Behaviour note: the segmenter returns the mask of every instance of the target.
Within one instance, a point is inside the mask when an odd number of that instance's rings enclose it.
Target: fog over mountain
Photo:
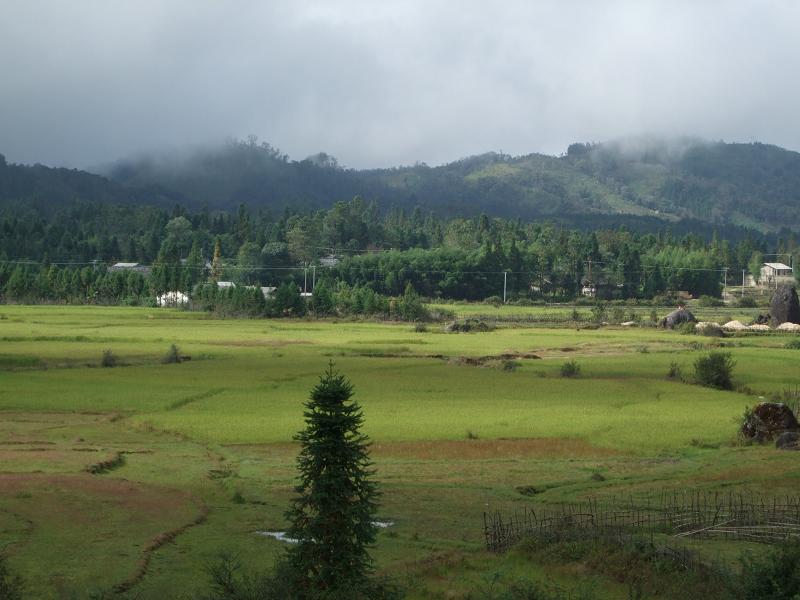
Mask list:
[[[533,151],[559,155],[574,140],[602,140],[642,133],[685,135],[745,142],[760,140],[800,150],[800,80],[793,75],[800,70],[800,4],[789,1],[690,2],[686,1],[510,1],[493,7],[478,1],[328,2],[213,2],[209,0],[31,1],[4,4],[0,30],[0,51],[6,63],[0,83],[0,150],[12,162],[88,167],[144,152],[220,143],[229,137],[261,136],[298,161],[323,149],[348,167],[369,168],[424,162],[432,165],[490,150],[516,155]]]

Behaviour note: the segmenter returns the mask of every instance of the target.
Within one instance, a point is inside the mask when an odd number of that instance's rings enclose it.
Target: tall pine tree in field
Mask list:
[[[367,549],[376,539],[375,515],[378,495],[368,454],[368,438],[359,432],[364,419],[359,405],[350,399],[353,393],[353,386],[344,376],[334,370],[332,363],[313,391],[305,409],[306,428],[294,438],[302,444],[298,458],[299,484],[296,488],[297,495],[286,515],[291,525],[286,535],[299,541],[289,550],[288,564],[296,597],[303,599],[339,599],[376,598],[376,591],[371,582],[372,562]]]

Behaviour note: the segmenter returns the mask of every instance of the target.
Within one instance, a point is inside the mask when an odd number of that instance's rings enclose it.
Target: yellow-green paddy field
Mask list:
[[[517,552],[495,555],[484,548],[484,512],[512,513],[524,507],[674,491],[747,491],[778,495],[800,493],[800,453],[740,442],[737,422],[746,408],[771,395],[795,392],[800,384],[800,351],[786,346],[797,334],[740,334],[721,339],[644,327],[547,325],[542,316],[563,317],[565,309],[457,307],[458,316],[508,317],[490,332],[445,334],[442,326],[361,321],[216,319],[200,313],[144,308],[40,306],[1,306],[0,311],[0,547],[33,598],[83,598],[96,591],[116,589],[143,599],[192,598],[207,586],[207,567],[224,551],[237,557],[245,570],[268,569],[286,543],[256,532],[285,530],[284,513],[293,494],[297,447],[291,439],[303,426],[303,404],[330,361],[351,380],[363,412],[381,496],[379,519],[392,525],[381,529],[373,552],[378,573],[392,577],[412,599],[469,598],[502,578],[523,576],[565,587],[589,584],[600,597],[627,598],[630,589],[623,578],[576,561],[547,562]],[[718,391],[666,377],[674,362],[688,376],[697,357],[717,348],[733,354],[735,391]],[[177,365],[161,363],[173,343],[187,359]],[[577,377],[561,377],[561,366],[572,359],[580,366]],[[716,320],[749,317],[734,310],[713,309]],[[99,366],[107,349],[116,357],[113,369]],[[732,556],[740,550],[727,542],[713,550]]]

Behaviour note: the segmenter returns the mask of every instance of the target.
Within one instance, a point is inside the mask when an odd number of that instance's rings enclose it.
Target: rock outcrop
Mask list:
[[[772,298],[770,306],[770,317],[772,326],[775,327],[787,322],[800,324],[800,302],[795,287],[789,284],[781,284],[776,290]]]
[[[674,329],[675,327],[684,323],[695,323],[698,321],[691,312],[685,308],[681,307],[673,311],[661,319],[658,324],[663,328]]]
[[[795,432],[800,431],[800,425],[791,409],[783,403],[762,402],[754,407],[743,424],[741,431],[744,436],[759,442],[770,440],[786,432]]]

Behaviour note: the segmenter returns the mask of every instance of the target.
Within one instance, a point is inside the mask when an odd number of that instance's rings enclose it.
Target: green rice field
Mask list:
[[[530,317],[535,323],[507,323],[484,333],[445,333],[440,323],[419,332],[413,325],[354,321],[212,319],[205,314],[159,309],[82,306],[0,306],[0,547],[25,580],[31,598],[82,598],[93,592],[115,588],[145,599],[194,597],[206,584],[206,568],[223,550],[237,556],[246,569],[267,569],[285,544],[256,532],[285,529],[283,514],[293,493],[295,447],[291,437],[303,427],[303,402],[330,361],[351,379],[363,410],[382,496],[379,518],[393,524],[381,531],[374,551],[377,569],[405,587],[410,599],[469,598],[491,578],[522,574],[569,587],[579,578],[607,598],[628,598],[625,582],[572,563],[545,564],[513,554],[487,554],[483,544],[483,512],[585,499],[657,493],[663,490],[743,490],[787,494],[800,491],[799,454],[739,442],[736,419],[761,398],[800,387],[800,351],[784,347],[796,334],[743,334],[720,339],[643,327],[604,326],[594,329],[545,323],[573,312],[571,308],[446,305],[460,316]],[[688,376],[695,359],[714,348],[734,355],[736,392],[713,390],[666,377],[673,362]],[[750,319],[750,309],[708,309],[715,320]],[[174,365],[160,362],[172,343],[190,360]],[[581,367],[578,377],[561,377],[561,365],[571,359]],[[93,475],[86,468],[116,458],[113,468]],[[118,359],[115,368],[99,367],[106,349]]]

